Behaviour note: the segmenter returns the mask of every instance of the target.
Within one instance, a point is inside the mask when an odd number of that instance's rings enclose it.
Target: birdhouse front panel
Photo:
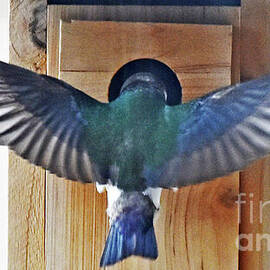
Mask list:
[[[177,75],[183,89],[183,102],[200,96],[216,88],[231,84],[232,26],[148,23],[104,22],[76,21],[66,22],[55,21],[53,25],[61,24],[59,39],[49,40],[49,53],[53,47],[59,51],[59,59],[52,58],[48,65],[50,74],[62,79],[102,102],[108,102],[108,89],[112,76],[125,64],[135,59],[146,58],[158,60],[169,66]],[[159,254],[158,260],[153,261],[132,257],[115,265],[110,269],[238,269],[238,251],[236,243],[238,234],[238,212],[236,203],[239,186],[239,173],[234,174],[208,183],[180,188],[178,191],[164,190],[162,194],[160,213],[155,225]],[[99,269],[99,262],[108,232],[108,221],[106,215],[107,202],[105,194],[98,194],[94,184],[85,184],[70,182],[48,174],[47,180],[46,221],[46,261],[48,269]]]

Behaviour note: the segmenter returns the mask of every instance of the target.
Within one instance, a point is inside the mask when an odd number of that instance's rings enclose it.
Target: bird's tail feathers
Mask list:
[[[103,267],[114,264],[132,255],[145,257],[151,259],[156,259],[158,255],[158,252],[156,240],[153,224],[146,230],[142,227],[138,221],[138,226],[132,229],[126,227],[127,224],[124,225],[122,219],[117,219],[111,226],[102,257],[100,262],[100,266]]]

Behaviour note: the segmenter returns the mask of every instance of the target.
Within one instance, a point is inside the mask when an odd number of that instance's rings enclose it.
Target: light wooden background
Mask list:
[[[244,79],[254,77],[262,73],[269,72],[269,49],[270,45],[268,3],[262,0],[254,2],[250,0],[242,0],[242,9],[225,7],[91,7],[91,11],[84,9],[81,19],[110,20],[152,21],[169,22],[234,24],[234,32],[233,39],[237,41],[233,43],[233,68],[237,67],[241,55],[241,74]],[[29,165],[25,162],[11,154],[10,158],[9,209],[9,269],[45,269],[45,259],[49,251],[44,249],[45,243],[45,206],[46,197],[45,174],[43,170]],[[32,43],[29,33],[29,23],[33,18],[33,10],[38,6],[45,5],[44,0],[33,2],[29,0],[20,1],[14,0],[11,3],[11,39],[10,56],[11,62],[42,72],[46,71],[46,51]],[[240,191],[245,192],[252,191],[255,195],[254,207],[255,211],[254,223],[250,224],[247,220],[249,216],[249,203],[242,213],[242,223],[240,227],[240,232],[255,233],[268,232],[267,221],[269,215],[264,215],[264,223],[260,224],[257,217],[258,211],[256,201],[270,199],[267,189],[269,185],[269,161],[265,160],[254,165],[244,173],[241,173],[241,184]],[[265,247],[259,252],[241,252],[239,259],[241,269],[269,269],[269,256]],[[57,20],[61,17],[65,18],[69,14],[73,14],[74,19],[78,19],[78,6],[74,9],[57,7],[58,18],[48,17],[48,20]],[[235,83],[240,74],[238,69],[238,74],[234,72],[232,78]],[[174,205],[179,204],[172,196],[168,196],[167,200],[172,200]],[[240,11],[242,16],[241,23],[241,38],[239,43],[240,17]],[[89,192],[85,192],[85,201],[93,195]],[[54,28],[53,38],[58,38],[58,30]],[[71,185],[69,195],[76,191]],[[179,203],[185,202],[186,197],[182,196]],[[192,204],[191,208],[198,209],[196,205]],[[198,267],[190,269],[202,269],[202,265]],[[74,205],[69,205],[70,209],[74,209]],[[241,44],[241,54],[238,52]],[[54,70],[54,75],[57,75],[57,70]],[[56,47],[50,49],[58,51]],[[60,192],[59,196],[66,196]],[[76,207],[79,202],[74,202]],[[58,206],[52,205],[52,209]],[[77,237],[74,231],[73,237]],[[85,214],[86,219],[89,213]],[[92,215],[97,215],[95,211]],[[61,221],[61,216],[57,217]]]

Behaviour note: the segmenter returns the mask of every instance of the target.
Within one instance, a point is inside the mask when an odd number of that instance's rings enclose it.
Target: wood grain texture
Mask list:
[[[270,158],[268,157],[251,165],[249,168],[240,174],[240,192],[247,195],[242,198],[246,200],[246,204],[242,204],[240,231],[241,234],[248,234],[252,236],[253,240],[253,246],[251,251],[240,251],[239,256],[241,270],[248,270],[259,269],[265,270],[270,269],[270,255],[269,250],[266,245],[267,239],[261,242],[256,240],[256,236],[270,236],[270,218],[269,205],[263,208],[262,219],[260,221],[260,204],[270,202],[270,166]],[[241,18],[241,80],[244,81],[270,72],[270,56],[269,52],[270,48],[270,19],[269,15],[270,9],[270,5],[269,1],[262,1],[242,0]],[[256,244],[262,244],[259,250],[256,250]],[[252,215],[253,219],[249,220]],[[270,245],[270,240],[268,242]]]
[[[31,165],[26,161],[18,157],[11,151],[9,157],[9,218],[8,223],[9,229],[8,242],[8,268],[13,270],[30,269],[45,269],[45,252],[44,254],[45,237],[45,171],[40,168]],[[10,0],[10,62],[38,72],[46,73],[46,50],[34,43],[32,37],[42,35],[46,36],[46,32],[42,31],[42,25],[46,25],[46,0],[40,0],[36,1],[26,0],[21,1],[15,0]],[[36,14],[34,11],[43,8],[44,12]],[[40,24],[34,29],[31,27]]]
[[[172,24],[148,23],[91,22],[81,21],[75,21],[71,23],[62,22],[61,27],[61,40],[60,71],[77,71],[113,72],[118,68],[130,61],[140,58],[147,58],[150,56],[167,64],[177,73],[183,70],[187,71],[188,68],[194,73],[197,69],[221,67],[231,69],[231,39],[232,31],[231,26],[219,26],[207,25],[203,26],[191,24],[190,25]],[[120,50],[121,58],[117,55]],[[209,42],[210,39],[213,43]]]
[[[257,240],[257,235],[259,236],[265,234],[270,236],[269,221],[270,216],[269,213],[269,205],[262,208],[262,212],[260,211],[261,203],[267,203],[270,199],[269,189],[270,185],[270,170],[269,168],[270,158],[266,158],[256,162],[240,174],[240,192],[243,194],[242,199],[246,203],[241,205],[241,213],[240,234],[244,234],[247,240],[247,236],[251,237],[249,241],[243,241],[242,246],[249,245],[250,249],[239,252],[239,265],[241,270],[250,270],[255,268],[258,269],[270,269],[269,249],[267,247],[267,243],[265,240],[262,242]],[[259,250],[256,250],[256,245],[260,246]]]
[[[238,193],[238,174],[234,174],[224,181],[220,180],[195,187],[188,187],[180,190],[176,193],[169,191],[163,192],[161,213],[156,225],[160,257],[154,262],[149,261],[138,258],[131,258],[110,268],[112,269],[174,269],[181,265],[181,269],[227,269],[228,265],[233,269],[237,269],[238,260],[235,239],[238,233],[237,214],[235,199]],[[88,232],[82,230],[80,226],[76,225],[70,213],[71,209],[66,205],[77,205],[72,202],[78,199],[71,197],[67,182],[56,183],[49,176],[47,187],[48,204],[47,211],[46,250],[51,251],[51,246],[58,250],[62,250],[62,254],[52,254],[47,264],[48,269],[53,269],[54,265],[49,263],[58,261],[63,262],[58,264],[59,269],[72,269],[72,262],[65,260],[64,254],[71,252],[67,246],[67,242],[63,242],[63,237],[58,228],[63,223],[69,234],[71,229],[76,227],[80,239],[85,237],[90,241],[96,239],[100,250],[95,251],[90,242],[88,242],[89,249],[83,248],[86,252],[83,258],[75,241],[72,250],[78,250],[75,257],[80,259],[84,269],[98,269],[99,252],[103,252],[101,242],[105,240],[106,226],[97,234],[92,233],[95,227],[104,225],[84,218],[85,227],[89,228]],[[63,70],[58,61],[60,56],[49,50],[48,58],[59,65],[53,67],[49,60],[49,72],[64,79],[84,91],[84,86],[88,85],[86,92],[104,101],[107,97],[106,89],[101,86],[109,83],[105,80],[110,78],[112,71],[101,72],[99,76],[97,71],[90,71],[79,72],[78,68],[74,66],[75,70]],[[182,68],[182,74],[185,99],[189,99],[200,91],[205,93],[210,90],[212,85],[221,83],[228,84],[230,80],[230,70],[226,67],[217,67],[216,77],[213,67],[205,65],[192,71],[191,65],[186,65],[186,70]],[[94,203],[101,220],[108,226],[104,221],[107,218],[98,211],[104,211],[106,201],[104,197],[98,202],[99,195],[95,196],[94,187],[89,186],[94,189],[87,192]],[[91,206],[82,202],[76,206],[91,212]],[[60,216],[66,221],[49,221],[50,216]],[[196,82],[198,78],[204,79],[203,88]],[[52,49],[59,48],[59,44],[52,44],[47,45]],[[226,229],[220,231],[221,224],[226,224]],[[77,194],[81,194],[80,187],[76,185]],[[51,32],[53,39],[56,32]],[[93,79],[101,79],[102,81],[93,81]],[[52,43],[58,43],[55,38]],[[62,193],[61,199],[57,194]],[[60,49],[63,53],[63,45]],[[65,11],[61,10],[62,16]],[[66,236],[68,240],[71,236]],[[205,198],[207,193],[209,197]]]
[[[46,228],[46,269],[99,269],[99,259],[102,253],[107,231],[106,202],[106,198],[105,194],[100,194],[96,197],[96,190],[94,185],[77,183],[62,179],[57,178],[52,175],[48,175],[47,191]],[[96,224],[93,226],[90,224]]]
[[[9,217],[8,224],[9,230],[8,253],[8,265],[9,269],[34,269],[38,265],[40,269],[45,269],[44,241],[45,237],[44,231],[45,225],[44,215],[45,203],[45,192],[44,188],[45,184],[45,171],[37,167],[31,165],[26,161],[17,156],[13,153],[10,153],[9,158]]]
[[[108,94],[108,90],[106,93],[106,89],[108,89],[110,81],[114,74],[114,72],[82,72],[78,71],[74,72],[64,71],[66,72],[60,71],[60,78],[65,81],[75,82],[75,83],[79,89],[83,89],[84,92],[95,97],[95,99],[96,99],[102,102],[107,102],[107,98],[108,97],[104,96],[104,93]],[[93,85],[88,83],[93,81],[97,82]]]
[[[39,0],[35,1],[29,0],[10,0],[10,60],[11,62],[28,68],[34,71],[42,73],[46,73],[46,6],[47,8],[46,0]]]
[[[210,7],[204,9],[205,13],[204,14],[204,18],[205,22],[213,24],[219,24],[224,25],[231,24],[233,28],[232,47],[232,72],[231,77],[232,83],[238,83],[240,80],[240,22],[241,24],[240,17],[240,8],[216,7]]]
[[[269,52],[270,44],[270,29],[269,25],[270,5],[269,1],[260,0],[256,1],[248,0],[243,0],[242,4],[241,17],[242,17],[241,22],[241,79],[245,80],[254,78],[266,73],[269,73],[270,69],[270,56]]]

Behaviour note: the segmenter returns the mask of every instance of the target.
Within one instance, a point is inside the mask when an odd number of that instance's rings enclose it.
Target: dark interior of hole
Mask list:
[[[163,82],[166,88],[167,98],[166,104],[171,106],[176,105],[181,103],[182,99],[182,88],[178,79],[176,75],[170,67],[163,63],[159,61],[152,59],[138,59],[133,61],[129,62],[123,66],[116,72],[111,81],[109,88],[109,102],[113,101],[120,95],[120,91],[122,86],[127,79],[131,76],[136,73],[148,72],[153,74]]]

